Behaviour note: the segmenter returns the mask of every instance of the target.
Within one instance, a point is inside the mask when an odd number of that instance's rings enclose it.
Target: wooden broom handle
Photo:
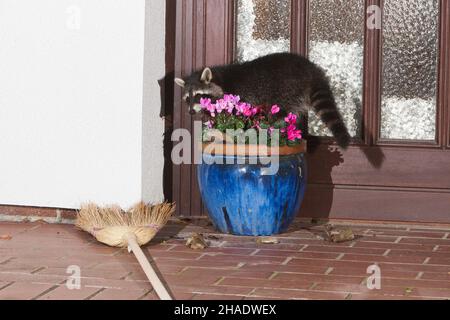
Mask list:
[[[128,249],[133,252],[153,287],[157,294],[161,300],[172,300],[172,298],[147,259],[145,255],[140,247],[137,242],[136,237],[133,233],[128,233],[130,234],[125,235],[128,245]]]

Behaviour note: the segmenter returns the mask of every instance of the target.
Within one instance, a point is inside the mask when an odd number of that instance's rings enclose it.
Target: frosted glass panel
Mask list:
[[[365,0],[310,0],[310,29],[309,58],[325,70],[330,79],[338,106],[343,116],[351,135],[357,137],[361,136],[362,104],[363,74],[365,11]],[[326,126],[311,112],[309,118],[309,132],[314,135],[323,136],[330,136],[331,134]]]
[[[285,52],[290,50],[291,0],[237,0],[237,28],[236,59],[241,62],[254,59],[258,57],[277,52]]]
[[[439,0],[384,0],[383,46],[383,82],[381,134],[382,138],[392,139],[419,140],[434,140],[436,135],[436,104],[439,18]]]

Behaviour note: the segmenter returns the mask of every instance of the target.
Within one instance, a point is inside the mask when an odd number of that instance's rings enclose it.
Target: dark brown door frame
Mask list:
[[[232,62],[233,58],[234,20],[234,1],[230,0],[176,0],[175,75],[177,77],[182,77],[197,69],[210,65],[224,64]],[[192,165],[173,166],[173,199],[177,204],[177,213],[181,215],[191,215],[196,216],[204,214],[204,209],[200,199],[196,176],[196,168]],[[175,87],[174,116],[173,128],[181,128],[192,129],[194,118],[187,112],[187,108],[181,100],[181,88]]]

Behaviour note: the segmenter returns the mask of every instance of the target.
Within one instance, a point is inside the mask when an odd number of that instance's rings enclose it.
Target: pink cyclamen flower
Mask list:
[[[230,114],[232,114],[234,110],[237,106],[240,100],[240,97],[229,94],[225,94],[223,99],[225,106],[225,110]]]
[[[259,121],[255,121],[253,126],[251,127],[254,128],[255,128],[259,130],[261,129],[260,124],[260,122]]]
[[[210,120],[204,123],[207,127],[208,129],[212,129],[214,124],[214,122]]]
[[[235,108],[235,105],[230,103],[228,103],[226,109],[226,111],[229,113],[227,114],[232,114]]]
[[[244,116],[249,117],[253,115],[252,108],[252,107],[250,104],[246,103],[239,103],[236,108],[237,111],[237,115],[243,114]]]
[[[240,96],[236,96],[229,94],[225,94],[223,99],[226,103],[230,103],[235,105],[239,103],[240,101]]]
[[[280,112],[280,107],[277,105],[273,105],[271,109],[271,114],[274,115]]]
[[[221,99],[216,102],[215,106],[217,113],[221,114],[223,110],[227,109],[228,104],[226,103],[224,99]]]
[[[290,125],[296,125],[298,117],[296,117],[298,116],[292,113],[289,113],[287,117],[285,118],[285,122],[289,124]]]
[[[215,111],[216,113],[216,106],[214,104],[210,104],[207,108],[207,109],[210,113],[211,116],[214,117],[216,116]]]
[[[200,104],[202,108],[202,109],[206,109],[206,110],[211,113],[209,114],[213,117],[215,117],[216,107],[216,105],[211,103],[211,99],[209,98],[201,98],[200,100]]]
[[[275,129],[274,127],[270,127],[268,130],[269,135],[272,136],[273,133]]]
[[[226,111],[230,114],[232,114],[236,106],[236,104],[232,97],[234,96],[226,95],[225,94],[223,101],[224,99],[225,107]]]
[[[286,129],[288,140],[290,141],[294,141],[297,139],[301,139],[302,137],[302,131],[297,129],[295,125],[290,125],[289,127],[288,125],[287,131]]]
[[[252,114],[251,110],[247,109],[245,110],[244,110],[243,114],[245,115],[243,116],[250,117]]]
[[[200,103],[203,109],[206,109],[208,105],[209,106],[211,103],[211,99],[209,98],[201,98],[200,101]]]
[[[242,114],[244,105],[241,103],[237,104],[235,107],[236,111],[236,115],[238,115]]]
[[[253,116],[257,115],[260,111],[260,108],[256,107],[251,109],[252,115]]]

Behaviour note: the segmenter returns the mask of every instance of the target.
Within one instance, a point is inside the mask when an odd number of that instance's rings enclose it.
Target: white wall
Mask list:
[[[143,200],[150,202],[155,202],[163,200],[163,190],[162,192],[163,178],[164,159],[163,152],[163,143],[164,121],[159,117],[161,104],[160,89],[157,81],[165,76],[165,0],[146,0],[146,11],[144,72],[143,121],[142,125],[143,129],[142,154],[142,186]]]
[[[157,138],[143,148],[143,127],[143,112],[159,99],[159,90],[151,85],[155,98],[144,106],[144,56],[145,0],[0,0],[0,204],[78,208],[81,202],[117,203],[126,207],[144,197],[142,185],[145,177],[151,177],[154,187],[144,195],[147,200],[161,200],[162,186],[160,175],[162,171],[162,147]],[[161,137],[162,129],[162,120],[158,118],[157,105],[154,112],[146,111],[148,123]],[[164,56],[164,30],[154,41],[158,50],[150,63],[160,63]],[[142,172],[143,150],[154,155],[155,162],[154,173]],[[147,11],[147,19],[161,15],[159,8],[153,12]],[[161,74],[147,75],[147,81],[156,80]],[[77,29],[77,19],[78,9],[80,14],[80,25]],[[150,72],[160,73],[162,69],[158,67]]]

